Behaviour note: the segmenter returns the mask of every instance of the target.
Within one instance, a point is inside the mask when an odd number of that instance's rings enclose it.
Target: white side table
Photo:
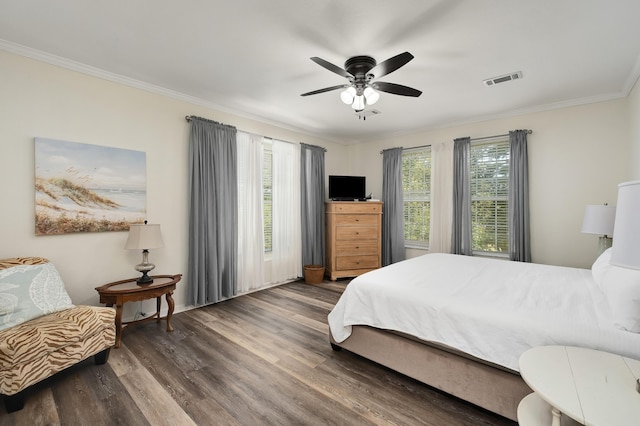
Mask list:
[[[535,393],[524,398],[518,409],[518,419],[521,426],[532,425],[546,425],[561,426],[574,424],[570,419],[584,425],[601,426],[613,425],[640,426],[640,394],[636,389],[636,384],[640,376],[640,361],[613,354],[583,348],[559,346],[544,346],[530,349],[520,357],[519,364],[522,377]]]

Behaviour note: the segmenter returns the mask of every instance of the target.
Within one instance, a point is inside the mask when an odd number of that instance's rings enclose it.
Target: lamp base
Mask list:
[[[155,268],[154,264],[148,262],[148,250],[144,249],[143,252],[143,262],[135,266],[135,269],[143,274],[140,278],[136,281],[138,285],[147,285],[153,283],[153,279],[147,275],[148,273]]]
[[[605,235],[606,236],[601,236],[599,237],[598,248],[598,252],[599,256],[601,254],[608,249],[612,247],[612,238]]]
[[[148,277],[147,271],[144,271],[142,276],[138,279],[136,281],[137,284],[140,285],[148,285],[154,282],[153,277],[152,279],[149,275]]]

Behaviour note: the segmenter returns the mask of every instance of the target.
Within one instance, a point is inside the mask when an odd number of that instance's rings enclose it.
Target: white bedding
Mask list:
[[[543,345],[566,345],[586,347],[612,352],[636,359],[640,358],[640,334],[619,330],[612,325],[611,313],[604,295],[594,281],[590,270],[445,254],[427,254],[367,273],[352,280],[328,317],[332,337],[339,343],[349,337],[352,325],[364,325],[401,332],[426,340],[444,344],[485,360],[518,371],[518,358],[528,348]]]

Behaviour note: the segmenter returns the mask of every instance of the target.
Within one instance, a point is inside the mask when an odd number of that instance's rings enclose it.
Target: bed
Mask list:
[[[625,270],[609,265],[610,249],[594,263],[591,270],[444,254],[428,254],[391,265],[360,276],[351,281],[328,317],[332,347],[337,350],[343,348],[515,421],[518,402],[531,391],[518,374],[518,357],[529,348],[544,345],[565,345],[587,347],[616,353],[636,359],[640,357],[640,271]]]

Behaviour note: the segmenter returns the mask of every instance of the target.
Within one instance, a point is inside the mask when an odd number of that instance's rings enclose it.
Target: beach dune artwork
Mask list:
[[[126,231],[132,223],[143,223],[146,216],[146,156],[145,152],[35,137],[35,235],[50,235],[83,232]]]

